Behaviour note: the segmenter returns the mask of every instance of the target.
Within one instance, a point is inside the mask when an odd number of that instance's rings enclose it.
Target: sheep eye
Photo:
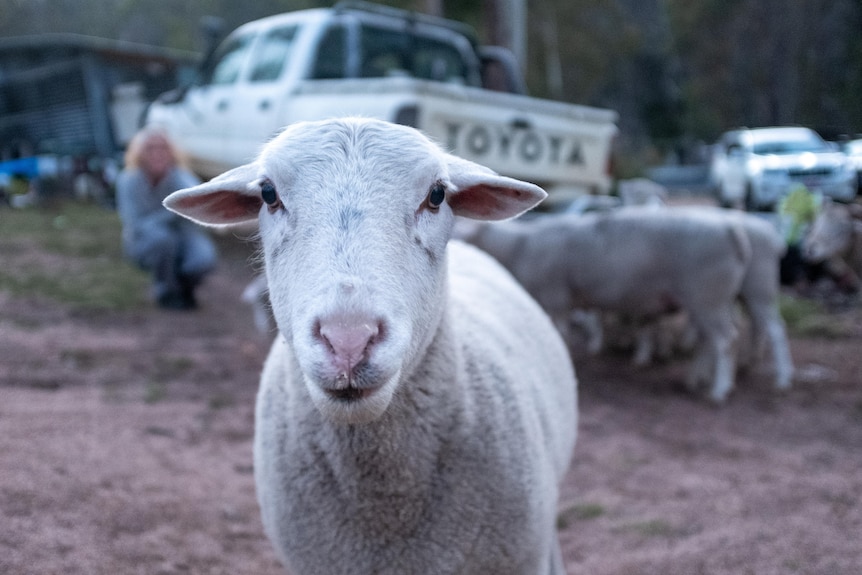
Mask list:
[[[429,207],[436,210],[443,204],[446,194],[445,195],[446,190],[444,185],[438,181],[430,188],[427,200]]]
[[[284,207],[278,195],[275,187],[270,180],[267,179],[262,181],[260,185],[261,191],[261,197],[267,205],[269,213],[273,214]]]
[[[264,202],[268,204],[271,207],[276,207],[279,202],[278,196],[274,185],[268,180],[266,180],[261,183],[261,196]]]

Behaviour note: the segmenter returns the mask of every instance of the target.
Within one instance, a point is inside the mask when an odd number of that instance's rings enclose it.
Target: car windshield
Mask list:
[[[801,137],[803,138],[781,139],[774,139],[757,141],[753,144],[752,149],[753,153],[761,155],[771,155],[794,154],[805,152],[819,152],[828,151],[828,147],[823,140],[812,137]]]

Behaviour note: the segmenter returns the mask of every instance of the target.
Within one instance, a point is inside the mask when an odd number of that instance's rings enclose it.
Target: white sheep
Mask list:
[[[696,329],[701,343],[686,382],[694,389],[703,381],[710,382],[710,399],[722,402],[732,388],[735,374],[735,348],[734,303],[741,290],[752,254],[751,243],[743,227],[721,218],[681,211],[634,207],[625,207],[600,213],[549,215],[525,221],[459,226],[459,234],[503,263],[555,320],[562,332],[566,332],[573,309],[603,310],[649,321],[673,311],[684,310]]]
[[[696,218],[709,217],[727,221],[729,225],[739,225],[747,236],[751,247],[751,254],[741,286],[738,298],[744,307],[749,320],[751,341],[739,346],[738,362],[744,366],[754,365],[764,357],[767,349],[772,360],[776,389],[788,389],[791,385],[793,365],[785,326],[779,310],[780,284],[780,261],[786,250],[786,244],[774,225],[762,217],[738,210],[699,206],[668,207],[678,213],[687,213]],[[654,330],[647,329],[638,335],[636,356],[642,365],[649,363],[654,340],[659,339],[657,332],[663,327],[659,324]],[[745,319],[739,316],[737,323]]]
[[[265,531],[290,574],[563,574],[564,570],[555,525],[558,485],[568,466],[576,436],[576,382],[567,348],[547,316],[503,268],[476,248],[449,239],[455,215],[485,219],[513,218],[541,201],[545,191],[444,153],[416,130],[374,120],[346,119],[292,125],[265,147],[257,160],[197,187],[177,192],[166,199],[166,206],[203,224],[226,225],[258,218],[273,312],[280,333],[266,360],[257,401],[254,449],[255,478]]]
[[[827,272],[841,288],[848,291],[857,292],[862,288],[862,206],[855,204],[843,204],[825,200],[823,206],[803,239],[801,248],[804,259],[811,263],[824,263]]]
[[[738,315],[727,311],[738,298],[750,318],[752,343],[740,351],[741,364],[750,365],[761,358],[768,344],[774,366],[775,388],[786,389],[791,385],[793,365],[784,324],[779,311],[779,262],[786,246],[773,225],[761,218],[744,212],[701,206],[656,208],[650,207],[630,207],[591,217],[549,216],[549,224],[536,220],[501,224],[461,223],[456,234],[486,250],[506,266],[556,319],[561,331],[566,332],[573,317],[569,306],[576,306],[575,322],[587,333],[589,353],[596,353],[602,348],[604,327],[598,309],[634,324],[635,365],[647,365],[669,327],[684,349],[691,350],[699,337],[707,341],[707,347],[699,350],[687,381],[692,388],[700,381],[713,381],[712,400],[721,401],[729,390],[726,380],[717,380],[724,358],[701,318],[693,323],[688,319],[693,308],[697,314],[720,312],[722,330],[728,313],[738,322]],[[731,258],[743,267],[741,279],[735,271],[712,286],[708,278]],[[709,255],[717,248],[724,251],[724,256]],[[736,338],[736,326],[728,331]]]

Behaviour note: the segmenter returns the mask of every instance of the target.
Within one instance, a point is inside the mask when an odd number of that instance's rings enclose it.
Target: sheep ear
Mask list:
[[[218,227],[246,223],[256,220],[263,202],[259,187],[254,185],[258,178],[257,164],[247,164],[229,171],[207,182],[194,187],[177,191],[166,197],[163,203],[167,208],[191,220],[204,225]]]
[[[447,154],[447,159],[450,180],[457,190],[450,196],[449,203],[455,215],[478,220],[502,220],[515,217],[533,208],[547,197],[547,193],[536,185],[500,175],[478,164]]]

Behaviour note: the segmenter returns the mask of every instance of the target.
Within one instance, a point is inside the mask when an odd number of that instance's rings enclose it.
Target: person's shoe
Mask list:
[[[191,299],[183,294],[175,292],[167,292],[167,293],[160,295],[157,299],[158,306],[164,309],[177,310],[187,310],[194,309],[196,306],[193,296]]]
[[[197,308],[197,303],[194,292],[197,286],[200,282],[199,280],[193,277],[180,275],[179,280],[179,294],[185,305],[187,306],[186,309],[193,309]]]

